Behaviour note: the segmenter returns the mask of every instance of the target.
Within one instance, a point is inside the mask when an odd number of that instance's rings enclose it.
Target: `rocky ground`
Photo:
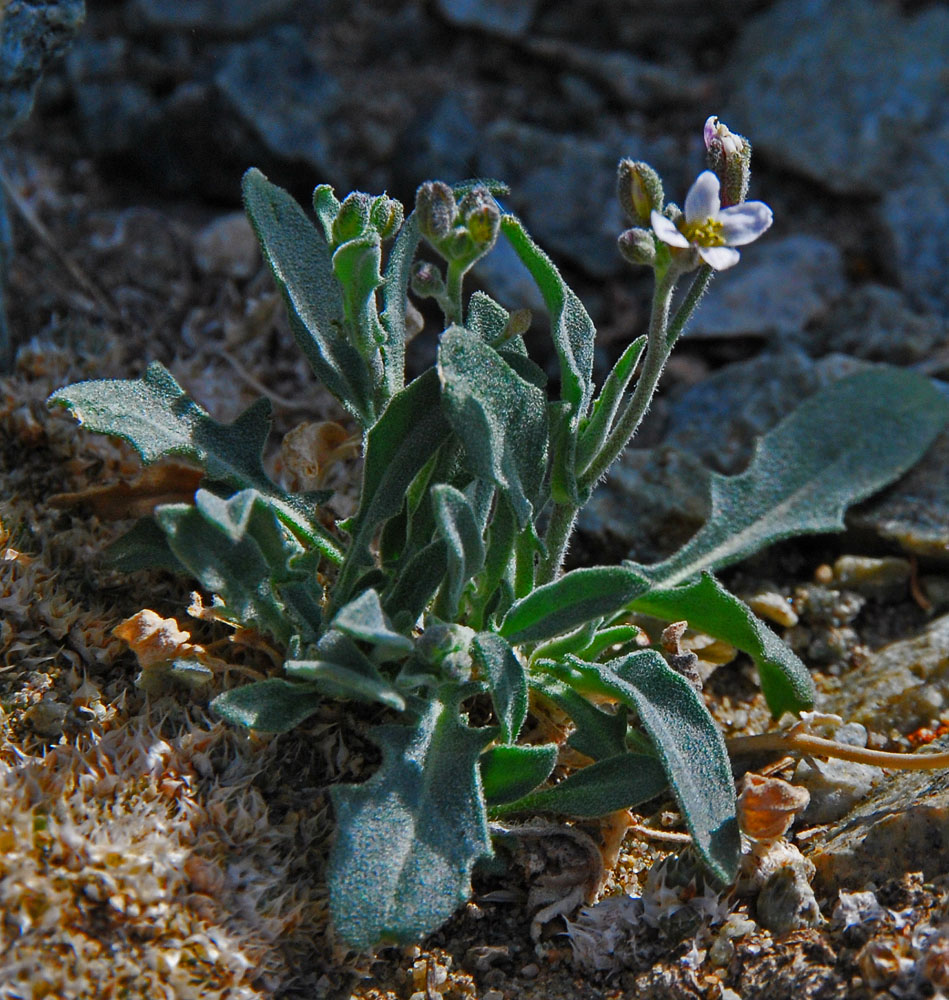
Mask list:
[[[797,0],[463,3],[178,2],[117,0],[96,5],[68,55],[47,74],[33,113],[2,149],[2,175],[14,234],[6,299],[16,364],[0,382],[0,706],[0,997],[456,998],[923,997],[949,990],[949,778],[806,761],[778,772],[812,795],[785,842],[797,846],[767,893],[749,877],[736,894],[669,890],[654,866],[682,846],[670,801],[635,817],[605,874],[601,854],[625,828],[526,826],[515,838],[509,875],[479,878],[470,906],[422,947],[358,957],[337,948],[327,924],[323,864],[333,824],[325,788],[368,775],[377,757],[365,734],[372,717],[332,704],[299,732],[275,739],[238,735],[207,717],[208,691],[170,692],[111,630],[147,607],[230,665],[216,684],[268,667],[268,653],[203,618],[187,580],[106,570],[96,556],[129,523],[115,520],[116,499],[89,490],[137,478],[137,464],[121,445],[85,434],[42,405],[50,390],[80,378],[134,375],[156,358],[218,419],[230,419],[262,393],[274,400],[274,467],[281,438],[300,421],[341,417],[295,353],[278,300],[238,207],[239,174],[252,163],[305,199],[316,182],[385,190],[407,201],[426,177],[498,176],[511,184],[510,204],[572,280],[600,327],[602,364],[644,324],[647,286],[613,251],[621,221],[611,193],[620,156],[650,160],[679,200],[701,166],[701,124],[713,112],[755,143],[753,194],[774,206],[775,228],[714,286],[671,367],[640,440],[583,517],[575,561],[661,557],[703,521],[707,471],[736,472],[754,441],[804,395],[861,366],[883,362],[949,377],[949,123],[944,100],[949,14],[940,3]],[[851,514],[845,536],[785,544],[730,573],[728,583],[770,618],[818,676],[822,706],[852,724],[839,738],[905,751],[939,740],[949,689],[949,436],[944,435],[913,473]],[[769,725],[750,671],[739,659],[710,673],[705,694],[729,736]],[[537,306],[536,294],[502,249],[478,273],[478,282],[508,306]],[[153,502],[154,487],[134,486],[117,501]],[[159,482],[163,497],[185,488],[174,470]],[[340,514],[352,474],[340,468]],[[538,918],[565,899],[561,916]]]

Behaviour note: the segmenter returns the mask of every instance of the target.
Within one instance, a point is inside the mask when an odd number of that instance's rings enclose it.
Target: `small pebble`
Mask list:
[[[746,602],[756,614],[783,627],[792,627],[798,623],[798,617],[787,598],[777,593],[769,591],[764,591],[746,598]]]
[[[219,275],[236,279],[246,279],[255,274],[260,264],[259,248],[251,225],[243,213],[237,212],[216,219],[195,235],[193,251],[195,263],[202,273]]]
[[[534,979],[540,974],[540,967],[535,963],[529,963],[520,970],[521,977],[528,979]]]

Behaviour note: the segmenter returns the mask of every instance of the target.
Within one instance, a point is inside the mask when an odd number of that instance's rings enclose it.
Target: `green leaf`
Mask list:
[[[436,539],[408,560],[391,586],[384,595],[383,606],[398,628],[408,630],[414,626],[445,577],[447,570],[447,545],[443,539]]]
[[[677,800],[698,853],[716,876],[728,884],[734,880],[740,856],[740,837],[736,818],[734,784],[724,739],[701,698],[682,675],[671,669],[657,652],[645,649],[601,665],[589,664],[568,656],[566,665],[549,665],[552,673],[581,692],[611,695],[634,710],[656,749],[660,761]]]
[[[669,588],[702,572],[731,564],[776,541],[798,534],[843,531],[845,508],[881,489],[915,464],[949,420],[949,402],[926,378],[910,371],[879,366],[838,381],[805,400],[794,412],[759,440],[748,468],[737,477],[711,476],[711,512],[706,525],[669,559],[643,570],[658,587]]]
[[[591,400],[593,387],[592,380],[594,345],[596,333],[593,323],[579,299],[563,280],[559,272],[549,258],[530,238],[519,221],[512,216],[506,215],[501,218],[501,231],[530,272],[540,291],[550,315],[551,333],[559,362],[561,381],[561,399],[568,404],[569,410],[566,416],[567,431],[557,452],[558,466],[553,475],[553,484],[562,484],[567,496],[554,495],[557,501],[578,504],[579,498],[576,476],[576,444],[581,420],[585,416]]]
[[[492,729],[471,730],[459,716],[458,705],[465,691],[446,685],[432,698],[413,727],[389,725],[376,728],[372,735],[382,749],[383,761],[375,775],[361,786],[337,786],[330,789],[339,828],[329,861],[330,906],[336,930],[350,946],[364,951],[379,943],[411,943],[437,930],[470,896],[470,874],[475,861],[491,853],[479,772],[479,754],[494,735]]]
[[[709,574],[703,574],[700,580],[675,588],[654,590],[634,600],[630,606],[634,610],[670,621],[687,620],[692,627],[731,644],[750,655],[756,664],[763,692],[775,718],[787,711],[796,713],[813,707],[816,692],[813,681],[806,667],[790,648],[739,599],[730,593]]]
[[[167,536],[170,548],[182,565],[206,587],[224,600],[224,615],[245,625],[263,629],[283,643],[289,640],[292,628],[275,590],[274,581],[290,579],[294,575],[286,568],[287,559],[271,563],[276,553],[263,550],[268,547],[267,517],[275,531],[280,532],[273,513],[253,490],[244,491],[225,501],[204,490],[197,490],[195,506],[172,504],[159,507],[154,515]],[[252,517],[255,504],[259,504],[256,517]]]
[[[410,638],[394,630],[383,610],[378,593],[373,589],[368,589],[341,608],[332,621],[335,628],[353,638],[373,645],[376,659],[383,661],[387,659],[395,659],[412,652],[414,645]]]
[[[336,585],[337,600],[346,600],[363,569],[372,563],[370,545],[376,530],[385,520],[398,514],[411,483],[450,433],[450,427],[441,410],[439,381],[434,370],[429,370],[392,398],[382,415],[367,435],[362,488],[359,508],[349,527],[352,537],[352,545]]]
[[[648,582],[638,573],[624,567],[588,567],[570,571],[552,583],[541,586],[511,606],[501,625],[500,634],[515,644],[546,639],[568,632],[586,622],[611,615],[622,609],[634,598],[648,589]]]
[[[284,665],[289,678],[312,683],[313,688],[328,697],[352,699],[378,703],[398,711],[403,711],[406,706],[405,699],[395,687],[376,672],[355,669],[332,661],[321,660],[287,660]]]
[[[464,588],[470,579],[482,569],[485,556],[485,547],[475,511],[464,493],[447,484],[436,484],[432,489],[432,499],[438,533],[445,540],[447,547],[447,575],[440,598],[437,613],[447,620],[454,620],[458,610]]]
[[[550,775],[557,761],[558,751],[555,743],[533,746],[504,745],[493,747],[482,754],[479,760],[484,797],[489,809],[520,799],[546,780]]]
[[[260,459],[270,430],[270,403],[262,398],[231,424],[218,423],[186,395],[170,373],[159,362],[152,363],[140,379],[87,381],[62,388],[50,396],[48,405],[64,406],[88,430],[118,436],[131,443],[147,466],[172,455],[190,459],[201,465],[211,479],[223,481],[239,489],[251,487],[263,495],[286,526],[337,564],[342,557],[338,544],[319,523],[316,508],[305,499],[280,490],[268,479]]]
[[[268,181],[260,171],[252,168],[245,173],[242,184],[245,209],[255,230],[264,255],[284,296],[295,338],[314,372],[346,409],[366,428],[374,421],[373,389],[366,363],[342,334],[343,298],[334,276],[329,246],[297,202],[284,190]]]
[[[599,708],[567,684],[546,676],[536,676],[531,679],[531,687],[550,700],[571,718],[575,727],[567,742],[574,749],[596,761],[622,754],[627,750],[626,739],[628,726],[627,713],[624,705],[619,711],[611,713]]]
[[[483,291],[475,291],[469,298],[467,310],[466,325],[468,329],[486,343],[492,346],[503,342],[506,332],[510,313]]]
[[[184,568],[172,551],[168,543],[167,537],[153,516],[147,516],[139,519],[132,528],[109,545],[102,554],[113,568],[126,572],[154,568],[163,569],[177,574],[183,572]]]
[[[495,484],[505,495],[516,513],[520,527],[526,529],[537,512],[537,504],[547,466],[547,423],[546,400],[543,392],[521,378],[499,354],[476,335],[462,327],[452,326],[442,335],[438,352],[438,375],[442,384],[442,400],[447,417],[464,447],[468,466],[472,474]]]
[[[506,743],[511,743],[516,739],[526,717],[528,705],[526,670],[508,643],[492,632],[481,632],[474,639],[471,650],[482,677],[486,681],[501,728],[501,738]]]
[[[517,538],[517,524],[513,509],[501,493],[497,497],[494,513],[487,530],[487,542],[484,569],[477,582],[476,608],[473,613],[473,621],[480,627],[485,624],[485,616],[491,603],[495,601],[503,580],[512,575],[513,571],[512,559]]]
[[[417,219],[413,211],[406,219],[389,254],[384,277],[385,281],[383,293],[384,309],[380,319],[388,336],[382,350],[388,395],[393,396],[404,387],[404,358],[407,335],[405,318],[408,288],[411,274],[411,267],[420,239]]]
[[[379,350],[386,337],[378,317],[375,301],[375,292],[384,282],[380,274],[381,262],[381,240],[377,232],[371,230],[357,238],[348,240],[338,247],[332,257],[333,272],[342,290],[345,322],[352,335],[352,340],[372,373],[375,385],[382,381],[382,362]]]
[[[580,476],[595,458],[610,432],[624,395],[646,344],[648,338],[644,335],[631,342],[617,361],[607,378],[594,404],[589,418],[582,426],[577,445],[576,466]]]
[[[668,779],[661,763],[653,756],[624,752],[595,763],[573,773],[551,788],[527,794],[523,798],[502,804],[500,808],[492,808],[492,812],[498,815],[516,812],[552,812],[580,818],[603,816],[620,809],[630,808],[660,795],[668,786]]]
[[[325,699],[314,684],[301,683],[279,678],[270,678],[226,691],[211,701],[211,708],[226,721],[235,725],[266,732],[282,733],[291,730],[316,712]]]

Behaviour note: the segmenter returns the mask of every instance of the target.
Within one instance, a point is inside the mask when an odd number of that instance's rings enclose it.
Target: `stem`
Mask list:
[[[536,586],[552,582],[559,574],[577,516],[579,508],[569,504],[556,504],[551,514],[544,539],[547,550],[547,557],[541,561],[537,571]]]
[[[462,292],[463,280],[468,268],[457,261],[449,261],[446,270],[446,280],[444,301],[445,309],[446,324],[462,324]]]
[[[632,396],[600,450],[584,474],[580,485],[582,490],[590,489],[605,473],[626,447],[636,431],[650,403],[671,348],[668,340],[669,312],[672,292],[679,274],[671,267],[662,274],[657,273],[649,326],[647,348],[642,371]]]
[[[666,338],[667,345],[670,349],[678,338],[695,309],[707,290],[714,274],[713,269],[707,265],[702,265],[696,274],[686,295],[669,324]]]
[[[949,751],[945,752],[918,754],[886,752],[852,746],[804,733],[770,733],[727,739],[726,746],[731,755],[775,751],[783,753],[794,752],[812,756],[828,757],[890,769],[915,770],[932,770],[949,766]]]

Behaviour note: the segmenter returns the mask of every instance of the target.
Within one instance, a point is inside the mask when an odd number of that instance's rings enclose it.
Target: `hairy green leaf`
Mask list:
[[[279,678],[269,678],[227,691],[213,699],[210,707],[226,721],[232,724],[265,732],[283,733],[294,728],[316,712],[325,699],[317,685],[297,682]]]
[[[408,560],[391,587],[384,595],[383,604],[385,610],[398,628],[408,630],[414,626],[445,577],[447,570],[447,545],[443,539],[436,539]]]
[[[491,853],[479,772],[479,754],[494,735],[492,729],[471,730],[459,716],[458,704],[463,691],[447,685],[430,700],[414,726],[380,726],[372,734],[382,749],[383,761],[375,775],[362,785],[337,786],[331,789],[339,830],[331,852],[329,868],[330,906],[336,930],[347,943],[362,951],[382,942],[407,943],[419,940],[439,927],[469,898],[471,869],[477,860]]]
[[[508,744],[515,740],[526,718],[528,703],[526,670],[520,660],[507,642],[495,633],[481,632],[474,638],[471,650],[482,677],[486,683],[500,723],[502,740]]]
[[[924,377],[908,370],[879,366],[838,381],[810,397],[760,440],[747,469],[737,477],[711,476],[711,513],[705,526],[668,560],[642,570],[657,587],[669,588],[702,572],[731,564],[776,541],[798,534],[842,531],[845,508],[879,490],[915,464],[949,420],[949,401]]]
[[[171,550],[166,535],[153,516],[147,516],[139,519],[132,528],[109,545],[104,552],[104,556],[111,566],[121,571],[132,572],[143,569],[156,568],[163,569],[175,573],[182,573],[185,569]]]
[[[792,650],[739,599],[730,593],[709,574],[703,574],[700,580],[674,588],[654,590],[632,601],[632,609],[670,621],[686,620],[696,629],[728,642],[750,655],[757,666],[762,689],[772,713],[776,718],[787,711],[796,713],[813,707],[816,691],[808,670]]]
[[[129,442],[147,465],[173,455],[199,462],[211,479],[222,481],[239,489],[251,487],[257,490],[291,530],[336,563],[342,558],[338,544],[320,524],[314,505],[302,497],[279,490],[266,475],[260,458],[270,429],[270,403],[265,399],[256,402],[230,425],[217,422],[185,394],[173,377],[160,363],[153,362],[140,379],[86,381],[53,392],[47,404],[66,407],[82,425],[95,432],[118,436]]]
[[[516,812],[551,812],[581,818],[602,816],[614,811],[638,805],[662,793],[668,786],[668,779],[661,763],[657,758],[642,754],[624,752],[596,762],[571,774],[553,787],[528,794],[518,800],[505,801],[491,811],[498,815]]]
[[[555,744],[525,746],[503,745],[493,747],[482,754],[479,761],[485,800],[489,809],[520,799],[546,780],[550,775],[557,761],[558,751]]]
[[[734,880],[740,855],[740,837],[736,818],[734,784],[724,739],[701,698],[682,675],[671,669],[657,652],[644,649],[599,666],[568,657],[566,665],[550,665],[551,673],[584,693],[610,694],[634,710],[652,742],[682,812],[697,851],[715,875],[728,884]]]
[[[245,173],[242,183],[245,208],[257,235],[264,255],[284,296],[295,338],[314,372],[346,409],[366,428],[374,422],[373,387],[365,361],[342,333],[343,297],[334,276],[329,246],[297,202],[284,190],[270,182],[259,170],[252,168]]]
[[[403,388],[404,381],[406,330],[406,303],[412,263],[420,238],[417,219],[413,211],[405,220],[389,254],[385,272],[385,282],[383,292],[384,310],[381,316],[381,321],[387,335],[386,341],[382,348],[388,396],[393,396]]]
[[[628,725],[626,708],[611,713],[596,706],[567,684],[547,676],[541,675],[531,678],[531,687],[550,700],[569,716],[575,727],[567,742],[574,749],[596,761],[622,754],[627,750],[626,737]]]
[[[476,513],[465,494],[448,484],[436,484],[431,490],[437,530],[447,544],[447,575],[443,585],[436,613],[447,620],[455,620],[464,588],[470,579],[480,571],[484,563],[485,547]]]
[[[496,351],[464,327],[452,326],[442,335],[438,352],[438,374],[442,384],[442,399],[445,412],[464,448],[469,470],[475,475],[495,484],[505,495],[516,513],[522,530],[527,527],[537,512],[537,504],[547,466],[547,422],[546,399],[541,391],[520,377]]]
[[[499,632],[512,643],[521,643],[546,639],[565,633],[591,620],[605,617],[619,611],[635,597],[647,590],[649,585],[640,573],[624,567],[588,567],[570,571],[552,583],[541,586],[511,606],[501,625]]]
[[[414,645],[410,638],[394,630],[383,610],[378,593],[373,589],[367,589],[339,610],[333,620],[334,627],[352,638],[370,643],[374,648],[374,658],[380,661],[395,659],[412,652]]]

